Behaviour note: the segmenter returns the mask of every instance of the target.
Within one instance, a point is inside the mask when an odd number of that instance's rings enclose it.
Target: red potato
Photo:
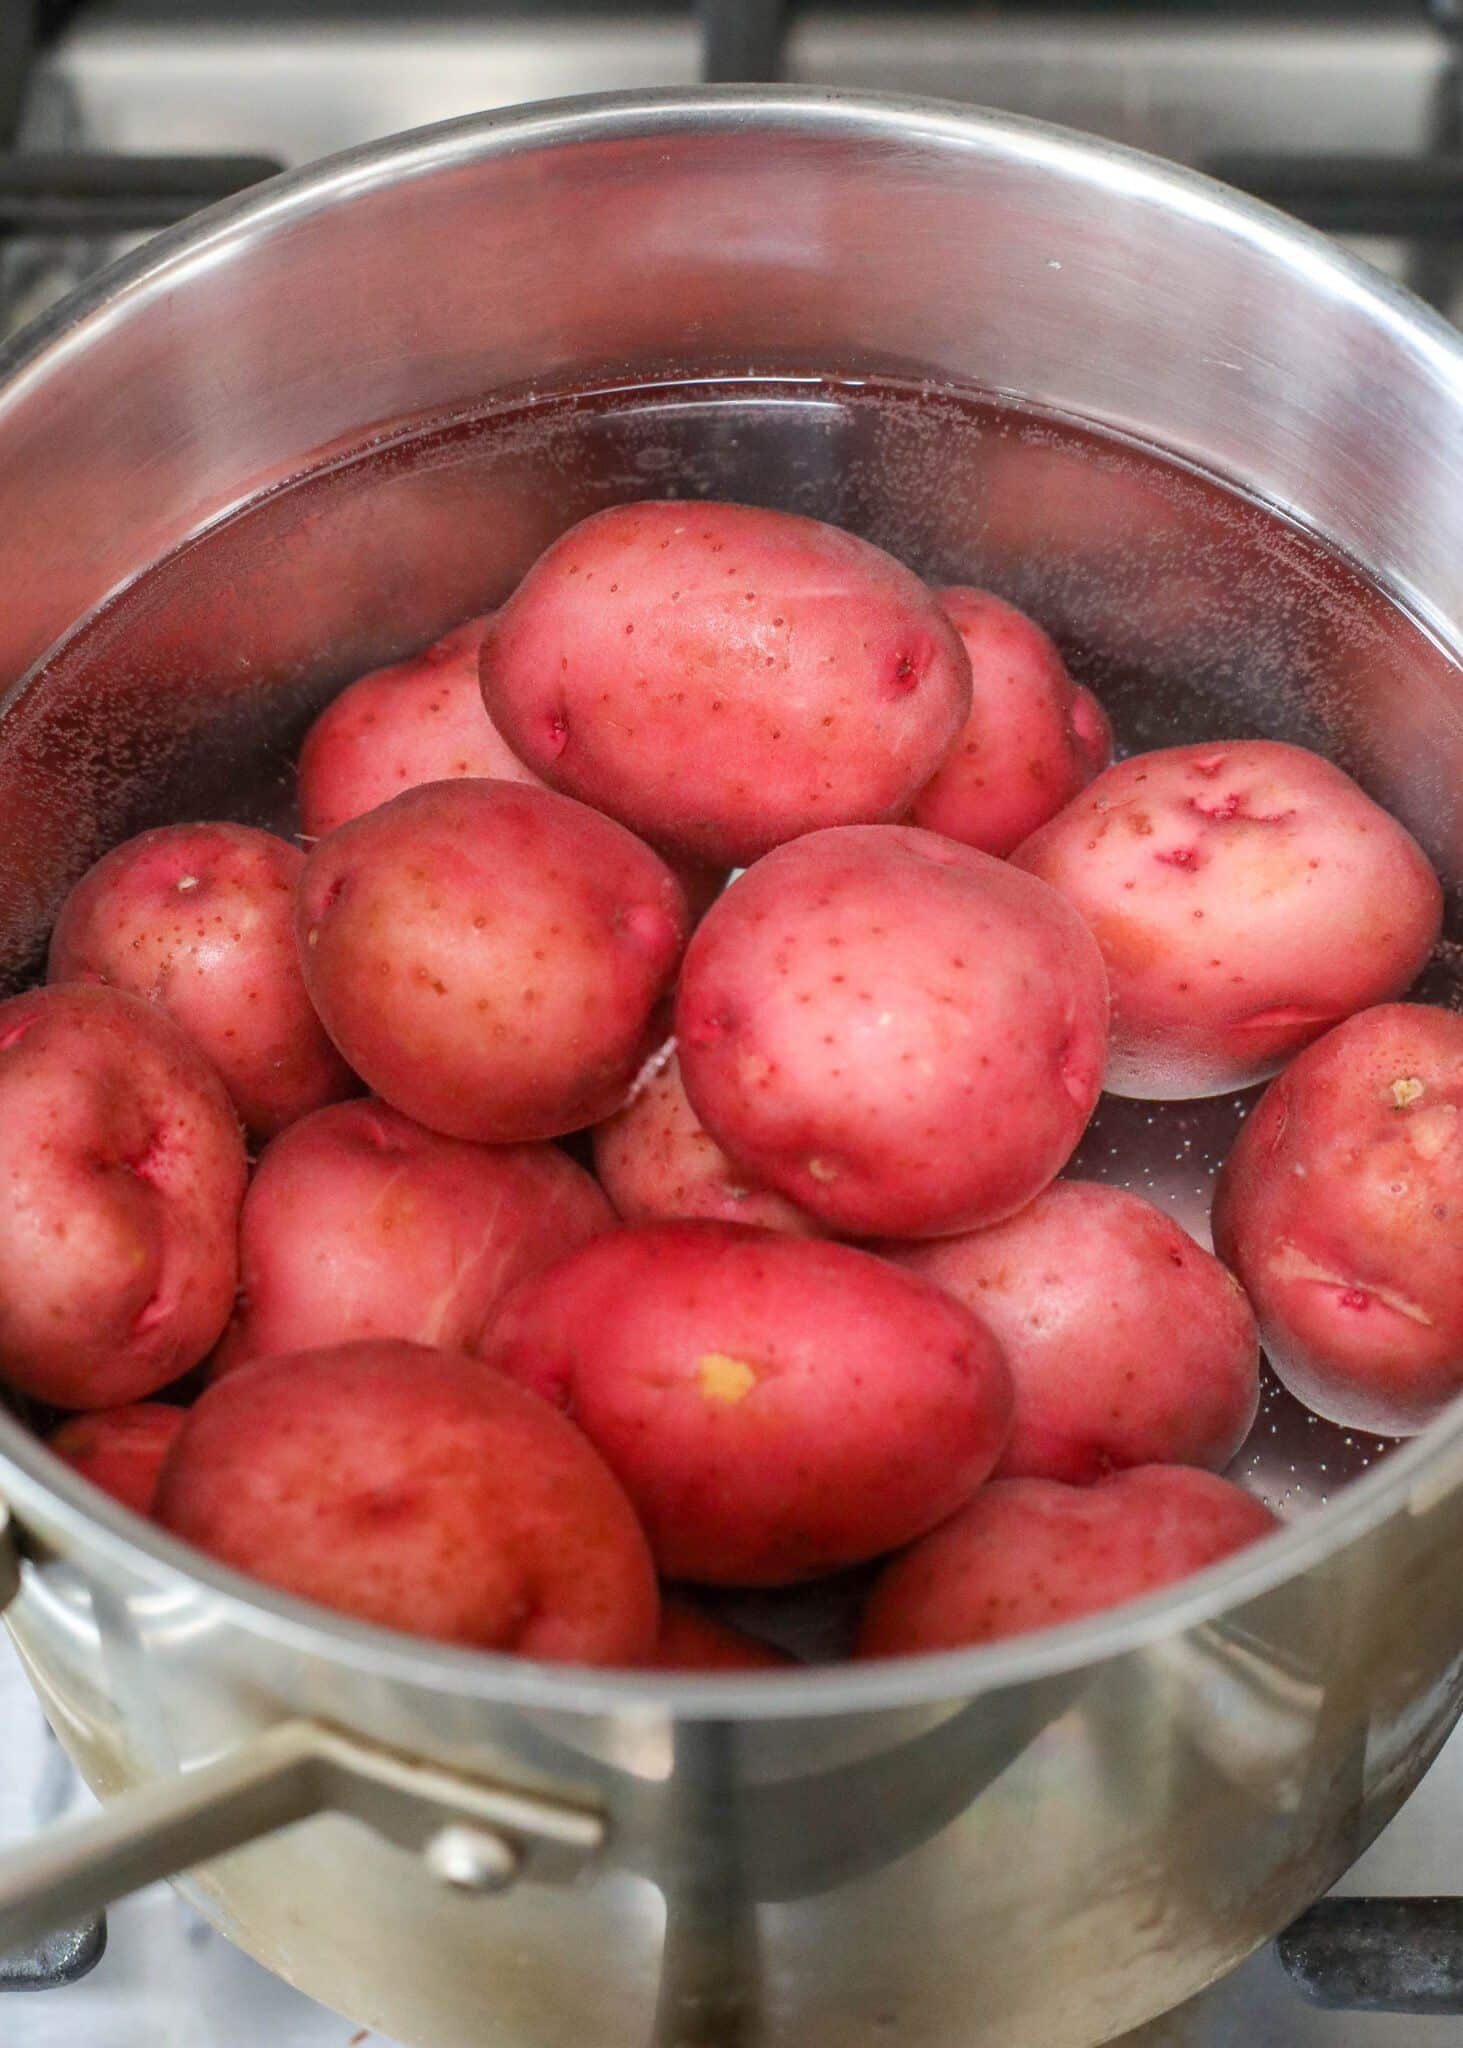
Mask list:
[[[226,1371],[257,1357],[360,1339],[393,1337],[444,1348],[478,1352],[497,1301],[515,1282],[614,1224],[611,1206],[591,1176],[554,1145],[489,1147],[436,1135],[377,1101],[338,1104],[300,1122],[265,1149],[245,1198],[240,1225],[241,1306],[221,1349],[216,1368]]]
[[[185,1409],[164,1403],[137,1403],[71,1418],[49,1437],[50,1448],[84,1477],[126,1507],[143,1516],[150,1515],[162,1466],[185,1420]]]
[[[621,1488],[580,1433],[536,1398],[466,1355],[381,1340],[263,1360],[212,1385],[191,1412],[163,1471],[155,1507],[158,1522],[219,1560],[297,1596],[377,1624],[444,1641],[550,1660],[600,1664],[643,1663],[656,1641],[659,1595],[645,1539]]]
[[[1221,1093],[1262,1080],[1343,1016],[1404,991],[1424,965],[1441,929],[1442,895],[1436,876],[1412,837],[1334,765],[1302,748],[1256,740],[1184,746],[1136,756],[1114,766],[1014,853],[1013,862],[1060,890],[1086,918],[1104,953],[1113,997],[1112,1051],[1104,1086],[1118,1095],[1170,1100]]]
[[[990,1229],[932,1243],[890,1247],[890,1255],[963,1301],[989,1326],[1004,1351],[1015,1385],[1015,1422],[996,1474],[1088,1483],[1111,1470],[1149,1464],[1184,1464],[1221,1470],[1237,1452],[1254,1422],[1259,1399],[1259,1341],[1253,1314],[1236,1280],[1169,1217],[1132,1193],[1098,1184],[1059,1180],[1016,1216]]]
[[[1039,1478],[998,1479],[981,1490],[966,1508],[889,1565],[875,1584],[862,1617],[856,1653],[863,1657],[887,1657],[970,1647],[1065,1623],[1146,1595],[1208,1567],[1280,1527],[1268,1508],[1226,1480],[1193,1468],[1152,1465],[1110,1475],[1085,1488]]]
[[[668,1671],[726,1672],[794,1669],[795,1661],[784,1653],[713,1616],[684,1597],[662,1595],[659,1636],[646,1668]]]
[[[594,1241],[519,1286],[501,1307],[486,1356],[568,1411],[618,1475],[642,1517],[661,1571],[670,1578],[735,1585],[789,1584],[878,1554],[926,1530],[966,1499],[992,1468],[1010,1427],[1011,1381],[995,1341],[963,1305],[921,1280],[861,1251],[737,1225],[696,1222],[630,1226]]]
[[[620,1216],[632,1222],[693,1218],[746,1223],[805,1236],[823,1235],[823,1224],[778,1193],[760,1185],[739,1170],[700,1123],[686,1095],[674,1054],[642,1085],[631,1101],[594,1132],[595,1171]]]
[[[170,826],[142,833],[111,850],[81,878],[64,902],[51,937],[49,981],[93,980],[154,1001],[193,1041],[219,1071],[249,1132],[266,1139],[308,1111],[356,1092],[358,1084],[321,1026],[303,985],[293,930],[294,894],[305,860],[298,848],[267,832],[229,822]]]
[[[540,779],[516,757],[485,712],[478,675],[480,646],[488,618],[479,616],[460,625],[420,653],[357,678],[326,707],[305,737],[298,763],[298,796],[302,831],[318,839],[412,787],[453,778],[503,779],[542,786]]]
[[[217,1341],[233,1304],[237,1270],[236,1229],[246,1176],[244,1144],[234,1109],[217,1074],[189,1039],[154,1006],[118,990],[79,983],[39,988],[0,1004],[0,1381],[64,1409],[110,1408],[151,1394],[195,1365]]]
[[[968,721],[943,764],[918,796],[910,814],[911,822],[997,856],[1006,856],[1090,782],[1112,759],[1112,734],[1105,712],[1093,694],[1073,681],[1055,644],[1031,618],[993,594],[966,585],[934,592],[961,637],[972,671],[972,706]]]
[[[488,626],[481,653],[486,708],[520,758],[556,787],[606,810],[654,843],[714,864],[737,865],[818,826],[892,819],[903,813],[949,749],[970,709],[970,669],[957,632],[912,572],[863,540],[811,519],[736,505],[671,501],[613,507],[576,525],[546,552]]]
[[[1215,1243],[1242,1279],[1255,1306],[1266,1351],[1284,1384],[1317,1414],[1342,1425],[1384,1435],[1408,1435],[1424,1429],[1463,1389],[1463,1017],[1434,1007],[1385,1005],[1352,1017],[1305,1051],[1269,1089],[1246,1122],[1220,1176],[1214,1211]]]
[[[298,895],[297,930],[307,986],[333,1041],[375,1092],[401,1112],[449,1136],[502,1143],[553,1137],[597,1121],[619,1106],[660,1035],[656,1009],[669,987],[687,934],[684,892],[662,860],[622,827],[562,795],[501,781],[466,780],[425,785],[342,827],[310,854]]]
[[[987,855],[910,827],[875,827],[816,832],[767,856],[731,886],[705,918],[686,954],[677,1003],[676,1025],[683,1082],[696,1114],[734,1162],[843,1234],[945,1235],[995,1221],[1024,1206],[1056,1175],[1074,1148],[1098,1098],[1107,1040],[1107,989],[1101,958],[1088,930],[1059,895]]]

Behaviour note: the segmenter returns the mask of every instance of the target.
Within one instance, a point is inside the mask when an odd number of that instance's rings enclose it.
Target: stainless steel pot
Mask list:
[[[1331,1883],[1417,1782],[1463,1703],[1463,1415],[1346,1485],[1321,1515],[1169,1595],[1022,1643],[903,1664],[737,1680],[584,1675],[429,1647],[309,1610],[216,1568],[98,1501],[9,1417],[0,1417],[0,1481],[16,1523],[8,1622],[49,1717],[107,1807],[100,1820],[0,1860],[0,1947],[158,1873],[189,1868],[186,1889],[230,1936],[295,1983],[367,2024],[437,2048],[640,2048],[644,2042],[1087,2048],[1174,2004],[1258,1945]],[[339,674],[493,596],[539,540],[532,492],[442,520],[369,516],[299,519],[226,573],[227,513],[327,455],[505,391],[705,372],[892,374],[1016,395],[1142,438],[1238,483],[1325,537],[1402,597],[1446,649],[1463,639],[1463,345],[1424,310],[1309,235],[1201,180],[1063,133],[935,105],[783,91],[588,100],[455,124],[335,159],[163,238],[62,309],[0,364],[0,678],[19,680],[109,595],[205,530],[225,538],[173,576],[173,605],[122,618],[108,661],[41,671],[0,712],[0,958],[22,974],[60,889],[93,847],[147,814],[198,809]],[[1336,711],[1358,765],[1462,876],[1463,689],[1442,653],[1402,661],[1379,645],[1342,677],[1210,679],[1250,726]],[[694,414],[709,485],[740,460],[735,401]],[[664,487],[662,456],[597,475],[601,496]],[[1286,1458],[1320,1489],[1331,1439],[1299,1433]],[[1244,603],[1282,623],[1271,583],[1257,571]],[[1019,507],[1038,456],[1030,443],[1005,500]]]

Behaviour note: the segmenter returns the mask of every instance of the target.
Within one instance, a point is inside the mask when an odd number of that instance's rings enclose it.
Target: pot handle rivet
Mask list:
[[[508,1888],[518,1874],[522,1858],[510,1842],[500,1834],[456,1824],[443,1829],[430,1838],[424,1851],[424,1860],[431,1873],[447,1887],[475,1893],[492,1893]]]

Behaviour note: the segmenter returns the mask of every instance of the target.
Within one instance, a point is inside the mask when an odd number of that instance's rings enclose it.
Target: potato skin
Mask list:
[[[519,1286],[502,1306],[486,1356],[572,1413],[635,1501],[664,1576],[695,1582],[753,1586],[790,1583],[874,1556],[924,1531],[963,1502],[993,1467],[1010,1425],[1011,1380],[994,1339],[966,1308],[927,1283],[859,1250],[737,1225],[688,1222],[630,1226],[590,1243]]]
[[[594,1131],[595,1171],[620,1216],[631,1222],[697,1218],[744,1223],[805,1236],[825,1235],[823,1223],[771,1189],[761,1186],[738,1169],[699,1122],[686,1094],[674,1053],[657,1072],[642,1082],[632,1101]]]
[[[1438,880],[1412,836],[1329,761],[1302,748],[1249,739],[1172,748],[1130,758],[1112,767],[1012,854],[1013,862],[1062,891],[1091,925],[1106,959],[1113,1000],[1112,1049],[1104,1087],[1119,1095],[1172,1100],[1221,1093],[1264,1079],[1343,1016],[1405,991],[1425,963],[1441,929],[1442,897]]]
[[[1219,1178],[1214,1211],[1215,1242],[1245,1285],[1255,1306],[1266,1351],[1285,1385],[1315,1412],[1339,1424],[1389,1436],[1420,1432],[1463,1390],[1463,1017],[1424,1005],[1383,1005],[1351,1018],[1306,1050],[1271,1086],[1246,1122]]]
[[[195,1046],[156,1006],[115,989],[74,982],[37,989],[0,1004],[0,1378],[22,1392],[66,1409],[104,1408],[142,1399],[197,1364],[217,1340],[233,1304],[237,1268],[236,1227],[247,1171],[242,1133],[223,1082]]]
[[[1107,989],[1101,958],[1088,930],[1057,894],[991,857],[912,827],[853,827],[814,833],[767,856],[729,888],[705,918],[686,954],[675,1013],[682,1078],[695,1113],[734,1162],[843,1234],[947,1235],[999,1220],[1032,1200],[1069,1158],[1097,1101],[1107,1044]]]
[[[360,676],[328,704],[307,733],[298,761],[298,798],[302,832],[319,839],[414,786],[462,777],[511,780],[542,787],[540,779],[516,757],[485,712],[479,680],[479,656],[487,616],[470,619],[416,655]]]
[[[1259,1398],[1259,1343],[1254,1316],[1236,1280],[1171,1218],[1130,1192],[1100,1184],[1058,1180],[1017,1216],[987,1230],[926,1244],[889,1246],[889,1256],[955,1295],[985,1321],[1004,1350],[1015,1387],[1015,1423],[996,1471],[998,1477],[1038,1477],[1085,1484],[1116,1468],[1177,1463],[1221,1471],[1239,1449],[1254,1422]]]
[[[489,1147],[437,1135],[375,1100],[339,1104],[305,1119],[265,1149],[246,1195],[240,1221],[240,1308],[219,1352],[215,1371],[230,1370],[257,1357],[363,1339],[393,1337],[442,1348],[478,1352],[496,1302],[516,1281],[615,1223],[614,1213],[594,1179],[555,1145]]]
[[[860,1625],[857,1654],[868,1659],[974,1646],[1053,1626],[1141,1597],[1193,1574],[1277,1529],[1278,1521],[1261,1503],[1221,1477],[1191,1468],[1154,1465],[1114,1473],[1085,1488],[1039,1478],[996,1479],[978,1493],[966,1508],[890,1564],[872,1588]]]
[[[909,570],[867,542],[811,519],[732,504],[650,501],[612,508],[582,521],[551,546],[492,620],[482,642],[482,683],[488,711],[521,759],[553,785],[606,810],[652,842],[713,863],[737,866],[814,827],[892,819],[903,813],[951,746],[970,709],[969,664],[958,635],[931,594]]]
[[[145,1517],[151,1513],[162,1466],[186,1418],[186,1410],[174,1405],[147,1401],[72,1417],[49,1437],[49,1447],[59,1457],[125,1507]]]
[[[1084,788],[1112,759],[1112,734],[1105,712],[1092,692],[1074,682],[1055,644],[1031,618],[993,594],[970,586],[952,586],[934,593],[959,633],[972,669],[972,709],[945,762],[915,800],[909,821],[1000,857],[1005,856]]]
[[[715,1617],[684,1596],[662,1594],[658,1640],[645,1668],[667,1671],[716,1672],[783,1670],[795,1668],[795,1659]]]
[[[565,796],[502,781],[463,780],[424,785],[349,823],[315,848],[306,864],[297,902],[297,932],[307,987],[332,1039],[376,1094],[408,1116],[449,1136],[501,1143],[553,1137],[597,1121],[619,1106],[658,1036],[655,1008],[668,988],[687,935],[687,909],[682,889],[661,859],[624,829]]]
[[[217,1067],[250,1134],[265,1139],[314,1108],[357,1092],[359,1085],[326,1034],[309,1000],[300,969],[293,931],[294,893],[305,863],[301,851],[268,831],[220,822],[169,826],[145,832],[108,851],[77,883],[62,906],[51,940],[48,975],[51,982],[82,980],[117,987],[156,1003]]]
[[[214,1384],[191,1412],[163,1470],[154,1512],[164,1527],[225,1563],[296,1595],[373,1623],[430,1638],[543,1659],[594,1664],[641,1662],[651,1653],[657,1630],[658,1594],[649,1552],[627,1499],[591,1446],[561,1417],[474,1358],[390,1340],[295,1353],[258,1362]]]

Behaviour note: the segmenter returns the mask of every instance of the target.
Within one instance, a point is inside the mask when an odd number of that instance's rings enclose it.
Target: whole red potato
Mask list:
[[[202,823],[149,830],[107,852],[76,884],[62,906],[50,941],[49,981],[94,981],[155,1001],[218,1069],[250,1134],[266,1139],[308,1111],[355,1092],[357,1084],[314,1013],[301,974],[293,930],[294,893],[305,863],[300,850],[270,833],[233,823]]]
[[[462,777],[513,780],[541,786],[540,779],[519,761],[486,714],[479,679],[479,654],[487,617],[478,617],[460,625],[420,653],[359,677],[327,705],[306,735],[298,762],[298,798],[302,832],[318,839],[414,786]]]
[[[303,1120],[265,1149],[245,1197],[240,1224],[240,1305],[216,1362],[225,1371],[257,1357],[369,1338],[392,1337],[449,1349],[478,1352],[496,1303],[512,1284],[615,1223],[608,1200],[590,1175],[553,1144],[486,1147],[433,1133],[377,1101],[339,1104]]]
[[[1266,1093],[1243,1127],[1219,1178],[1214,1211],[1215,1242],[1251,1294],[1267,1354],[1285,1385],[1316,1413],[1345,1426],[1384,1435],[1420,1432],[1463,1390],[1463,1018],[1444,1009],[1400,1004],[1381,1006],[1348,1019],[1299,1056]]]
[[[542,1403],[475,1359],[394,1341],[376,1341],[301,1352],[259,1362],[214,1384],[191,1411],[162,1473],[154,1511],[160,1524],[230,1566],[307,1600],[409,1634],[542,1659],[598,1664],[643,1663],[656,1640],[658,1592],[646,1542],[622,1490],[582,1435]]]
[[[236,1115],[218,1074],[188,1038],[154,1005],[112,988],[75,983],[39,988],[0,1004],[0,1378],[23,1393],[64,1408],[105,1408],[143,1398],[196,1365],[218,1339],[233,1305],[237,1269],[236,1228],[246,1177],[244,1144]]]
[[[1057,1625],[1145,1596],[1207,1567],[1277,1529],[1277,1519],[1259,1502],[1223,1478],[1193,1468],[1152,1465],[1110,1475],[1083,1488],[1041,1478],[1009,1478],[990,1482],[963,1510],[886,1567],[869,1596],[860,1625],[858,1655],[888,1657],[974,1646]]]
[[[481,648],[486,708],[520,758],[556,787],[610,812],[654,843],[715,864],[737,865],[818,826],[892,819],[902,814],[945,755],[970,709],[970,668],[956,631],[912,572],[872,545],[810,518],[730,504],[653,501],[611,508],[577,524],[547,550],[488,626]]]
[[[456,1137],[503,1143],[556,1136],[595,1122],[619,1106],[658,1038],[656,1010],[674,975],[688,927],[684,893],[665,864],[629,832],[583,805],[549,791],[493,779],[426,784],[343,826],[314,849],[306,864],[297,902],[297,931],[307,987],[329,1033],[352,1066],[385,1101],[430,1128]]]
[[[748,1586],[790,1583],[876,1555],[921,1533],[962,1503],[991,1470],[1010,1426],[1011,1381],[995,1341],[962,1304],[915,1276],[852,1248],[729,1224],[685,1222],[630,1226],[593,1241],[520,1285],[502,1305],[485,1355],[570,1414],[617,1473],[642,1517],[661,1571],[670,1578]]]
[[[374,1100],[339,1105],[304,1120],[265,1150],[244,1200],[240,1229],[240,1309],[224,1343],[219,1363],[227,1369],[262,1355],[371,1337],[395,1337],[449,1349],[479,1350],[495,1304],[515,1282],[614,1224],[614,1211],[594,1179],[554,1144],[492,1147],[440,1136]]]
[[[594,1132],[595,1171],[620,1216],[631,1222],[694,1218],[746,1223],[811,1236],[823,1234],[823,1224],[790,1201],[741,1172],[701,1124],[686,1095],[674,1053],[659,1070],[641,1083],[631,1101]]]
[[[171,1404],[144,1402],[72,1417],[51,1435],[48,1447],[89,1481],[138,1514],[150,1515],[162,1466],[186,1418],[186,1410]]]
[[[1004,1351],[1015,1386],[1015,1422],[996,1474],[1088,1482],[1111,1470],[1150,1464],[1184,1464],[1221,1470],[1241,1447],[1256,1417],[1259,1394],[1259,1343],[1254,1316],[1236,1280],[1171,1218],[1132,1193],[1095,1183],[1058,1180],[1017,1216],[986,1230],[930,1243],[890,1247],[890,1255],[964,1301],[989,1326]]]
[[[769,854],[728,889],[708,914],[687,951],[677,999],[676,1026],[683,1082],[695,1113],[736,1164],[843,1234],[945,1235],[998,1220],[1029,1202],[1066,1163],[1097,1102],[1107,1042],[1107,991],[1101,956],[1083,922],[1055,892],[985,854],[912,827],[866,827],[820,831]]]
[[[794,1668],[795,1659],[712,1615],[683,1596],[662,1595],[659,1635],[646,1667],[668,1671],[727,1672]]]
[[[1129,758],[1109,769],[1014,853],[1013,862],[1060,890],[1082,914],[1103,948],[1113,999],[1112,1048],[1104,1087],[1119,1095],[1174,1100],[1226,1092],[1263,1079],[1343,1016],[1404,991],[1425,964],[1440,931],[1441,888],[1424,854],[1406,830],[1329,761],[1298,747],[1251,739],[1178,747]]]
[[[1060,809],[1111,762],[1112,734],[1105,713],[1093,694],[1073,681],[1054,642],[1030,617],[993,594],[967,585],[936,590],[937,599],[959,632],[972,672],[972,707],[965,725],[944,763],[917,797],[910,814],[911,822],[997,856],[1005,856]]]

